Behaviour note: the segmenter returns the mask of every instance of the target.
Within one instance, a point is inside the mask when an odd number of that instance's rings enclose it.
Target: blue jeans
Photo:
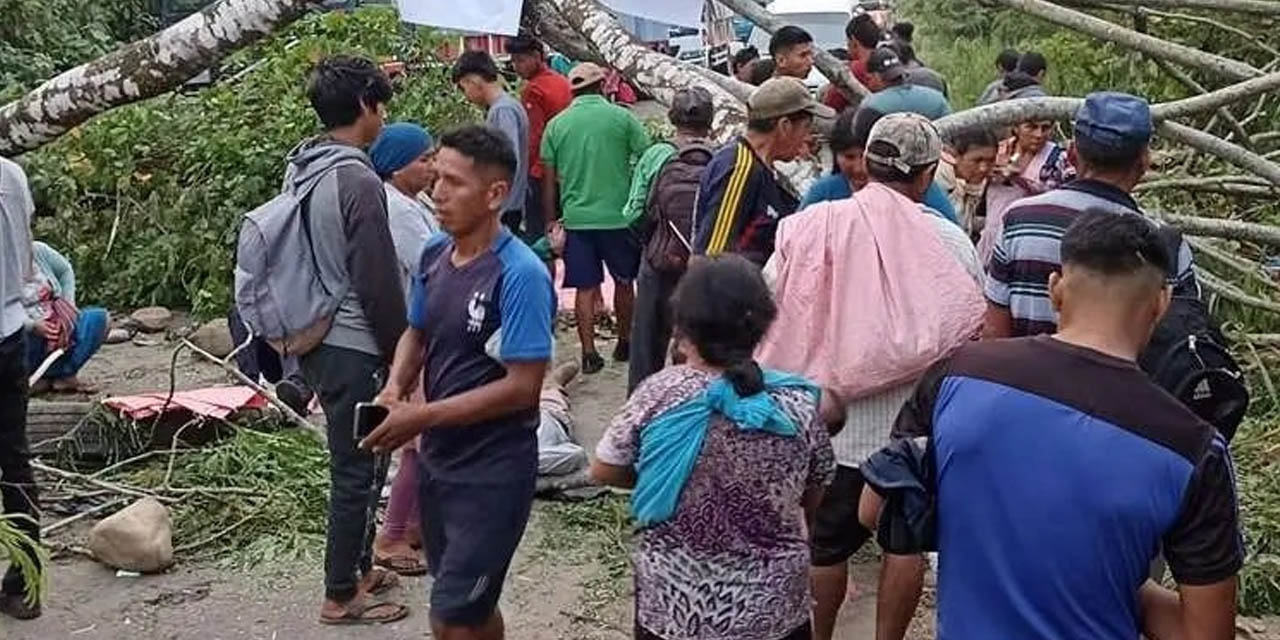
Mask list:
[[[108,328],[109,317],[106,309],[91,307],[80,310],[76,320],[72,345],[69,351],[57,360],[42,378],[49,380],[69,378],[76,375],[88,360],[99,350],[105,339]],[[49,354],[48,342],[34,334],[28,333],[26,346],[28,371],[35,371]]]

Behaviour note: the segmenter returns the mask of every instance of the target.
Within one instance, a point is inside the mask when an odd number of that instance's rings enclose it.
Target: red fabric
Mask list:
[[[563,76],[545,67],[543,70],[528,80],[522,94],[522,100],[529,118],[530,128],[529,142],[530,146],[531,176],[540,180],[544,175],[544,167],[540,155],[541,140],[547,123],[554,117],[569,106],[573,98],[571,87],[567,79]]]
[[[40,285],[38,293],[38,308],[42,321],[56,329],[56,338],[48,341],[47,351],[52,352],[58,349],[70,349],[74,338],[76,321],[79,312],[69,301],[56,297],[49,285]]]
[[[850,102],[845,97],[842,92],[832,87],[825,97],[823,101],[826,106],[830,107],[838,113],[851,106]],[[861,61],[855,60],[850,63],[850,69],[855,78],[865,86],[870,85],[870,75],[866,61]]]
[[[241,409],[264,408],[267,404],[266,398],[252,388],[240,386],[199,389],[175,392],[170,399],[165,391],[139,395],[110,397],[104,400],[103,404],[135,419],[152,417],[163,412],[182,410],[198,415],[222,419]]]

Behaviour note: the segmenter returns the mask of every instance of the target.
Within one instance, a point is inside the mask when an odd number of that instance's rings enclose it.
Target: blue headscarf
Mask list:
[[[376,173],[384,179],[412,162],[433,147],[434,143],[431,134],[424,128],[414,123],[402,122],[385,126],[378,137],[371,146],[368,153]]]
[[[705,439],[713,412],[722,414],[742,432],[760,431],[786,437],[795,437],[799,432],[799,428],[767,391],[782,388],[800,388],[812,393],[816,403],[820,389],[802,377],[771,370],[764,370],[765,391],[742,398],[727,378],[721,377],[711,383],[703,393],[662,413],[641,431],[639,458],[636,464],[637,482],[631,501],[632,515],[641,526],[651,526],[669,519],[675,512],[681,493],[691,474]]]

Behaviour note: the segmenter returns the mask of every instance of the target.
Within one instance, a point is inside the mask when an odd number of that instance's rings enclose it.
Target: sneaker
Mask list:
[[[598,352],[592,352],[584,353],[582,357],[582,373],[590,375],[600,372],[605,367],[605,362]]]
[[[296,412],[299,416],[306,417],[309,413],[309,405],[313,394],[307,389],[287,379],[279,382],[274,389],[279,400]]]
[[[42,615],[42,611],[41,606],[38,602],[33,605],[28,603],[23,595],[13,594],[0,594],[0,612],[16,619],[23,620],[29,620],[37,618]]]
[[[613,360],[617,362],[627,362],[629,358],[629,349],[630,345],[629,340],[625,340],[619,339],[612,355]]]

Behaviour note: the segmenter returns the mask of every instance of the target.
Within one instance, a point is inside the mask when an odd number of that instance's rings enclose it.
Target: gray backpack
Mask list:
[[[234,281],[235,304],[244,322],[254,336],[263,339],[283,355],[303,355],[318,346],[327,334],[345,292],[337,290],[324,282],[312,243],[310,219],[307,205],[311,192],[319,182],[319,177],[300,188],[287,184],[278,196],[245,215],[239,234]],[[329,171],[356,161],[336,163]]]

